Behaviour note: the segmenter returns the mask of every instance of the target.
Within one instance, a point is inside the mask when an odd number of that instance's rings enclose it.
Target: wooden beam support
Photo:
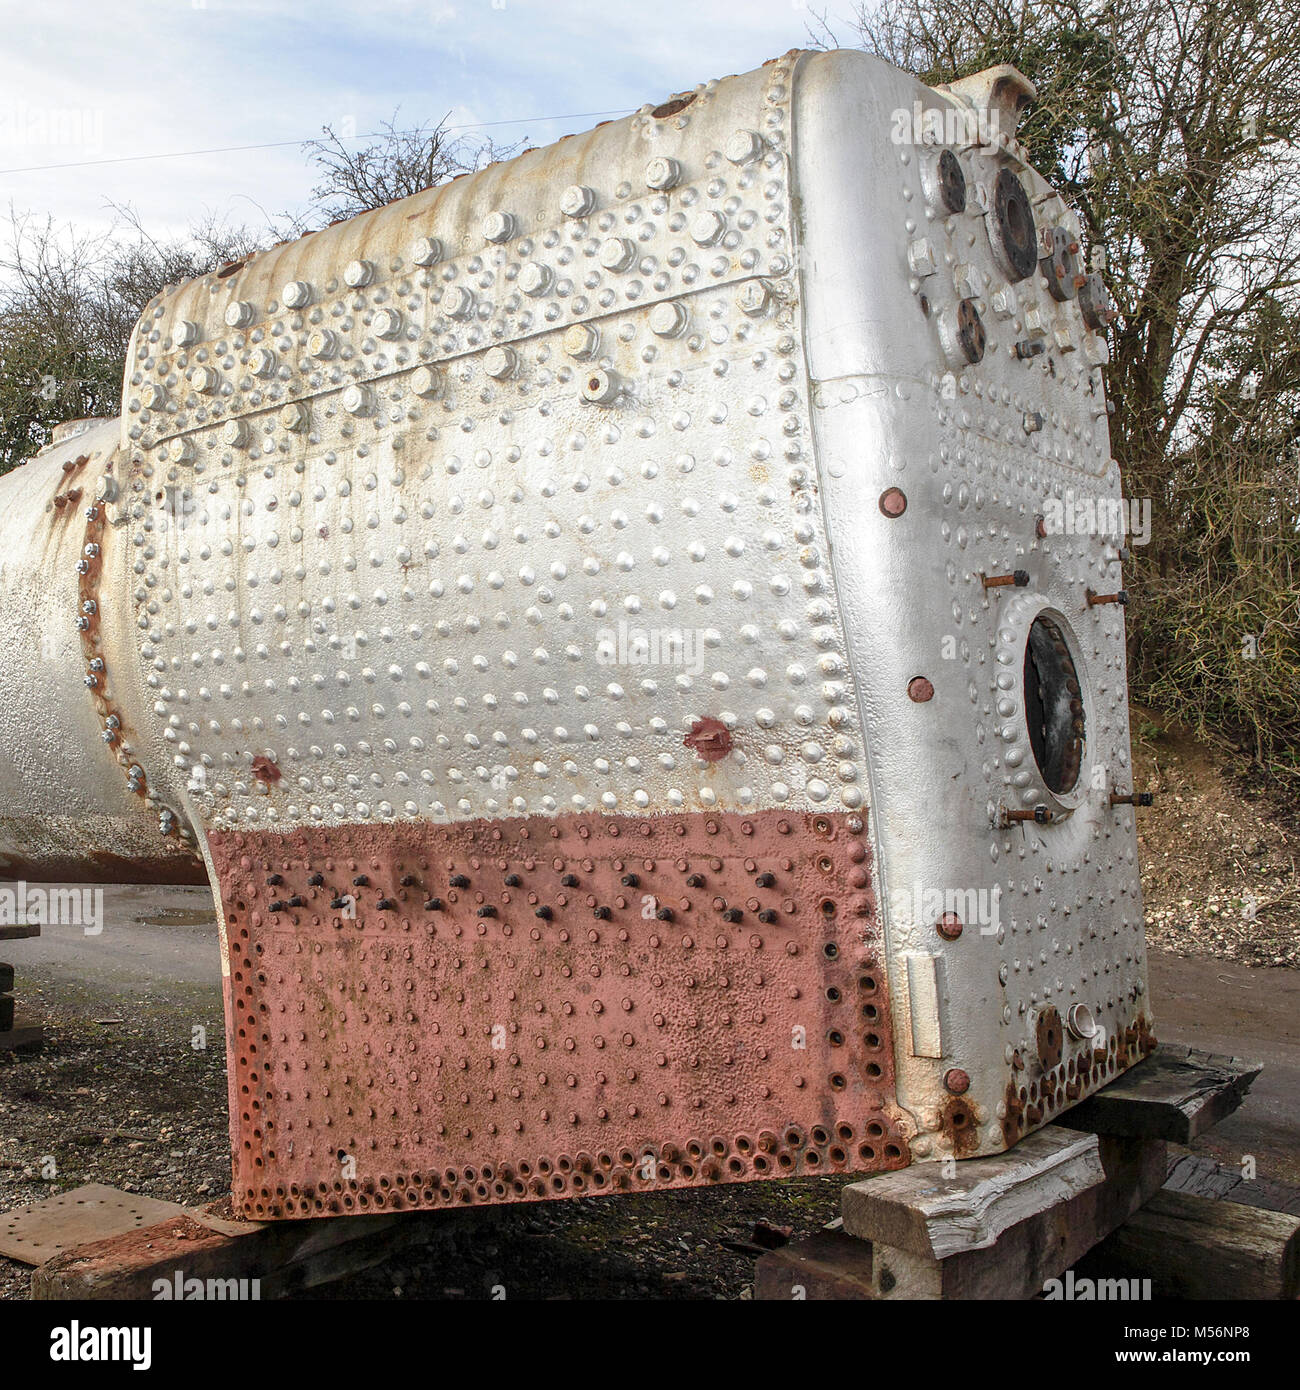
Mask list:
[[[1300,1290],[1297,1280],[1300,1257],[1300,1221],[1296,1216],[1168,1189],[1161,1191],[1093,1251],[1083,1265],[1088,1276],[1151,1279],[1153,1297],[1193,1300],[1263,1300],[1294,1299]]]
[[[1186,1146],[1239,1107],[1263,1064],[1212,1054],[1182,1045],[1160,1044],[1151,1055],[1059,1118],[1058,1125],[1096,1134],[1161,1139]]]

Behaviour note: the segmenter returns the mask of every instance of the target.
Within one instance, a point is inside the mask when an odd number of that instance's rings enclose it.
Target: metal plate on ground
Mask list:
[[[122,1191],[102,1184],[88,1184],[0,1216],[0,1254],[27,1264],[40,1265],[62,1251],[187,1214],[180,1204]]]

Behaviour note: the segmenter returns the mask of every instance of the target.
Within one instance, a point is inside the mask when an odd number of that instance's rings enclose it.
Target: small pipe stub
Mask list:
[[[1017,823],[1032,822],[1038,824],[1047,824],[1053,822],[1054,814],[1047,806],[1039,804],[1030,810],[1013,810],[1004,808],[1002,812],[1002,821],[1004,826]]]
[[[1090,588],[1086,590],[1086,599],[1089,607],[1101,606],[1108,604],[1117,604],[1121,606],[1127,606],[1129,599],[1128,591],[1122,589],[1114,593],[1108,594],[1098,594]]]
[[[1124,794],[1113,792],[1109,796],[1110,806],[1125,805],[1132,805],[1136,807],[1147,807],[1153,805],[1153,793],[1147,792],[1132,792]]]

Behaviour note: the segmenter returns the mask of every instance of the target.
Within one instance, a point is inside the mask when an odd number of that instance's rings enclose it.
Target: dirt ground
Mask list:
[[[0,956],[17,967],[19,1012],[44,1022],[48,1040],[40,1053],[0,1054],[0,1212],[91,1181],[195,1206],[225,1193],[229,1178],[222,1021],[215,923],[206,889],[106,888],[104,935],[88,939],[77,927],[47,928],[40,939],[2,943]],[[1242,1109],[1197,1144],[1197,1150],[1235,1167],[1252,1155],[1260,1177],[1300,1184],[1300,912],[1296,860],[1300,835],[1200,745],[1138,717],[1138,786],[1158,791],[1156,806],[1138,813],[1152,963],[1152,996],[1160,1038],[1262,1059],[1266,1069]],[[482,1298],[499,1285],[509,1298],[744,1298],[753,1276],[756,1223],[808,1235],[838,1214],[839,1179],[830,1177],[618,1198],[599,1198],[450,1213],[425,1245],[402,1252],[382,1267],[315,1290],[313,1298]],[[29,1268],[0,1258],[0,1298],[26,1298]]]

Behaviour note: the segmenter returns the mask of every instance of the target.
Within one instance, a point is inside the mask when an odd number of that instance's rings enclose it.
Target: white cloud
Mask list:
[[[122,0],[116,5],[81,0],[69,5],[10,4],[0,74],[0,202],[90,228],[108,223],[108,203],[131,204],[149,229],[178,231],[210,210],[255,225],[268,213],[301,208],[314,181],[297,143],[350,117],[360,133],[374,129],[398,107],[411,124],[451,113],[457,122],[482,122],[565,114],[570,120],[492,127],[495,136],[541,144],[595,123],[571,114],[629,109],[711,77],[742,71],[805,41],[807,10],[793,0],[658,0],[653,4],[591,0],[357,0]],[[284,147],[137,161],[129,156],[263,144],[289,141]]]

